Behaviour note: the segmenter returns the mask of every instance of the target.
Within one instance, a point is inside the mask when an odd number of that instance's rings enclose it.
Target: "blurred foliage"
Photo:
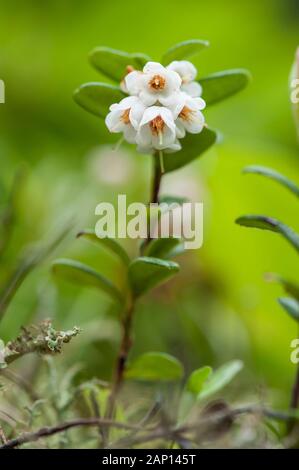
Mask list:
[[[22,325],[51,317],[57,328],[68,329],[75,324],[84,330],[57,361],[66,365],[84,364],[75,377],[109,379],[116,353],[119,334],[115,306],[101,293],[56,282],[50,273],[50,260],[58,255],[69,257],[98,268],[117,285],[121,284],[122,275],[118,260],[103,250],[74,237],[79,230],[95,224],[94,208],[102,200],[116,202],[117,193],[126,193],[129,201],[148,201],[150,160],[125,146],[114,152],[111,146],[115,141],[108,133],[100,120],[84,112],[73,103],[72,92],[83,82],[98,80],[99,73],[91,68],[85,57],[95,45],[107,45],[129,51],[144,50],[154,58],[159,56],[173,44],[190,37],[208,39],[211,45],[193,60],[201,77],[220,70],[241,67],[250,69],[253,79],[246,90],[220,106],[214,105],[206,114],[209,126],[221,129],[223,140],[199,161],[166,176],[162,189],[164,194],[176,194],[205,203],[205,240],[202,250],[187,253],[180,258],[181,273],[162,289],[158,289],[140,302],[134,325],[136,339],[131,359],[151,350],[171,353],[183,362],[187,373],[207,364],[215,367],[237,357],[245,361],[242,388],[249,398],[257,395],[271,397],[272,404],[287,405],[294,367],[290,362],[290,341],[298,335],[294,322],[281,311],[274,298],[281,292],[278,284],[265,285],[263,274],[269,271],[298,277],[299,268],[291,248],[279,238],[259,231],[247,232],[234,225],[234,219],[241,213],[273,213],[298,231],[298,206],[281,187],[270,192],[271,182],[240,176],[245,165],[256,164],[272,167],[299,183],[298,149],[289,100],[288,77],[298,40],[299,4],[294,0],[255,0],[237,3],[233,0],[207,2],[195,0],[166,0],[143,13],[138,2],[56,1],[49,2],[1,0],[0,77],[6,83],[6,103],[0,106],[0,195],[1,207],[10,207],[13,181],[21,171],[22,176],[13,198],[13,221],[9,241],[1,254],[0,281],[9,279],[27,247],[41,240],[47,243],[53,239],[53,233],[72,217],[73,228],[55,251],[25,279],[9,307],[0,326],[0,337],[6,341],[14,337]],[[39,380],[33,373],[36,364],[29,359],[22,367],[29,380]],[[122,244],[136,257],[136,245],[128,240]]]

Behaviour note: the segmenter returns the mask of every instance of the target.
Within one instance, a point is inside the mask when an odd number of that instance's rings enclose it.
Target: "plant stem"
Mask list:
[[[109,396],[108,401],[107,408],[105,416],[108,419],[112,419],[114,415],[116,399],[121,386],[123,381],[126,362],[129,353],[132,345],[131,332],[132,326],[132,322],[134,310],[134,301],[131,302],[123,318],[122,325],[122,337],[119,352],[117,357],[116,364],[112,386],[111,392]]]
[[[292,391],[291,403],[290,406],[291,409],[297,409],[299,404],[299,365],[298,363],[295,380]]]
[[[5,442],[4,444],[0,446],[0,449],[14,448],[26,443],[36,441],[41,438],[51,436],[58,433],[64,432],[70,429],[81,426],[89,427],[98,426],[105,428],[113,427],[119,429],[140,431],[140,427],[136,426],[105,419],[95,418],[78,418],[50,427],[46,427],[42,428],[35,432],[30,432],[22,434],[15,438]]]
[[[155,158],[154,160],[154,173],[153,178],[152,191],[150,203],[158,203],[159,201],[159,194],[162,176],[162,172],[160,164]]]
[[[154,170],[153,175],[152,186],[151,195],[149,203],[149,209],[151,204],[158,204],[159,202],[159,194],[161,183],[162,177],[163,175],[161,167],[161,160],[159,161],[157,157],[156,159],[154,156],[153,160]],[[151,240],[150,231],[150,221],[149,224],[147,238],[144,242],[142,248],[145,248]],[[163,155],[162,157],[162,162],[163,160]]]

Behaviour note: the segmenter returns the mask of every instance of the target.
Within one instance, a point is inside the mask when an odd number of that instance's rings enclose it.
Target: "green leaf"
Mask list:
[[[165,172],[173,171],[182,167],[186,165],[198,157],[202,154],[207,150],[216,142],[217,136],[216,132],[208,128],[204,128],[202,132],[198,134],[192,134],[188,133],[182,141],[183,148],[179,151],[175,153],[163,155]]]
[[[191,40],[184,41],[173,46],[163,55],[162,60],[163,65],[169,65],[172,61],[179,60],[184,60],[199,53],[201,50],[209,46],[209,42],[204,40],[195,39]]]
[[[299,301],[299,285],[294,282],[287,279],[282,278],[280,275],[271,273],[267,273],[266,277],[265,275],[267,281],[273,282],[277,282],[282,285],[285,291],[286,292],[294,297],[295,297],[295,299]]]
[[[120,82],[124,77],[127,73],[127,67],[131,65],[134,69],[141,70],[146,63],[151,60],[149,56],[141,53],[129,53],[122,51],[116,50],[106,47],[98,47],[91,51],[89,56],[91,64],[99,71],[104,75],[109,78],[115,81]]]
[[[123,248],[115,239],[104,236],[103,238],[99,238],[95,233],[94,229],[85,229],[77,234],[77,237],[80,238],[82,237],[92,242],[96,243],[109,250],[116,254],[122,261],[126,266],[130,263],[130,259],[126,252]]]
[[[180,239],[172,237],[168,238],[158,238],[154,239],[147,245],[143,255],[157,258],[168,259],[175,253],[178,246],[182,244]]]
[[[299,322],[299,302],[296,300],[292,298],[285,297],[283,298],[278,298],[278,302],[292,318]]]
[[[109,108],[111,104],[118,102],[123,99],[126,95],[122,92],[120,88],[106,83],[95,82],[92,82],[81,85],[78,89],[76,89],[73,96],[76,103],[80,105],[84,109],[89,112],[99,117],[105,118],[109,111]]]
[[[178,425],[182,424],[189,414],[196,402],[197,398],[202,390],[205,383],[212,374],[212,370],[209,366],[205,366],[192,372],[188,379],[183,391],[179,405],[178,414]]]
[[[288,189],[294,194],[298,197],[299,197],[299,188],[295,183],[285,176],[274,170],[270,168],[265,167],[256,165],[251,165],[253,166],[248,166],[244,168],[243,172],[246,173],[263,175],[276,181]]]
[[[204,384],[201,391],[198,396],[199,401],[200,400],[204,399],[217,392],[223,388],[232,381],[232,380],[239,372],[242,369],[243,365],[242,361],[237,360],[233,360],[225,364],[218,369],[214,372],[213,372],[209,378]]]
[[[203,367],[193,371],[189,377],[187,382],[186,385],[186,390],[191,393],[197,395],[201,392],[203,386],[206,381],[210,376],[212,372],[212,368],[208,366]]]
[[[299,235],[295,232],[289,227],[283,223],[273,218],[257,215],[245,215],[247,216],[242,216],[236,219],[236,223],[243,226],[250,227],[272,231],[280,234],[299,252]]]
[[[181,196],[165,195],[161,195],[163,196],[159,196],[159,203],[162,204],[166,204],[170,205],[175,204],[183,205],[185,203],[189,201],[190,200],[186,197]]]
[[[179,265],[173,262],[151,257],[139,257],[132,262],[129,267],[129,278],[133,293],[137,297],[143,294],[149,290],[166,281],[179,271]]]
[[[241,69],[233,69],[219,72],[209,75],[198,80],[201,85],[203,89],[202,97],[205,101],[207,105],[211,105],[223,100],[231,96],[240,91],[247,86],[250,78],[248,71]]]
[[[140,356],[128,366],[124,376],[128,379],[135,379],[145,381],[176,381],[181,379],[183,374],[183,366],[176,358],[166,353],[153,352],[149,352]]]
[[[53,262],[52,267],[54,274],[66,280],[76,283],[80,284],[83,288],[85,286],[92,287],[96,287],[103,291],[107,294],[114,300],[121,302],[123,302],[123,296],[110,280],[107,279],[99,273],[90,267],[80,262],[74,260],[66,259],[59,259]]]

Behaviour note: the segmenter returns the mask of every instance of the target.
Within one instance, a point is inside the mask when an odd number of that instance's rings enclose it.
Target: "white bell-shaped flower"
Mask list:
[[[172,103],[174,94],[179,91],[181,84],[181,78],[175,71],[169,70],[157,62],[149,62],[144,66],[143,73],[135,71],[128,74],[125,78],[125,84],[128,91],[131,95],[138,95],[142,101],[147,106],[151,106],[159,103],[164,106],[167,106]]]
[[[197,70],[191,62],[184,60],[181,61],[174,61],[169,64],[166,68],[169,70],[174,71],[179,75],[182,81],[181,90],[186,93],[193,97],[199,97],[202,92],[202,88],[199,83],[195,81],[197,74]]]
[[[161,150],[172,147],[176,141],[176,127],[172,113],[169,109],[159,106],[153,106],[146,109],[141,120],[136,137],[136,142],[138,145],[139,149],[143,154],[152,151],[152,149]]]
[[[123,132],[126,140],[130,143],[136,143],[135,140],[138,127],[144,113],[145,107],[138,97],[134,96],[130,96],[125,98],[118,103],[110,106],[110,111],[105,120],[106,125],[111,133],[116,133]]]
[[[176,134],[179,139],[185,137],[186,131],[193,134],[196,134],[201,132],[204,126],[205,120],[204,116],[201,111],[205,108],[205,102],[202,98],[198,97],[194,98],[190,97],[187,93],[181,93],[180,98],[180,103],[176,107],[172,109],[175,120],[176,128]]]

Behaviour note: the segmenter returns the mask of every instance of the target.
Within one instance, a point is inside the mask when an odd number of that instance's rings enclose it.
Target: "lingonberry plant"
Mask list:
[[[190,40],[176,45],[167,51],[160,62],[154,62],[150,57],[140,53],[131,54],[104,47],[97,48],[89,54],[92,65],[115,84],[96,82],[84,84],[75,91],[74,98],[79,105],[99,118],[105,119],[106,126],[111,133],[122,133],[124,141],[137,146],[137,152],[152,155],[154,170],[150,203],[161,203],[164,196],[160,194],[161,180],[164,174],[182,167],[201,155],[216,142],[217,134],[206,124],[203,109],[230,96],[244,88],[248,81],[248,73],[241,69],[218,72],[203,78],[197,78],[197,69],[188,59],[209,45],[206,41]],[[133,343],[133,320],[139,298],[149,291],[178,273],[180,265],[170,259],[183,251],[181,240],[173,237],[152,239],[149,234],[140,246],[140,256],[132,260],[116,239],[96,235],[93,229],[85,229],[78,234],[78,238],[87,239],[113,252],[123,267],[125,280],[121,289],[90,267],[73,260],[61,259],[54,262],[53,269],[55,274],[84,285],[96,286],[106,292],[119,307],[119,317],[122,327],[122,337],[105,408],[105,418],[109,420],[117,417],[117,403],[120,390],[124,380],[139,380],[149,382],[165,382],[182,381],[184,376],[182,364],[175,358],[165,353],[153,351],[145,354],[131,362],[129,356]],[[177,415],[178,423],[182,424],[196,401],[201,401],[227,384],[243,366],[237,359],[212,372],[211,367],[203,367],[193,372],[183,387]],[[108,428],[103,435],[102,446],[110,442]],[[170,202],[180,200],[173,195]]]
[[[33,401],[21,423],[8,438],[0,426],[0,440],[3,448],[12,448],[50,437],[53,447],[76,447],[76,437],[87,447],[130,447],[157,444],[164,447],[197,447],[226,433],[239,415],[250,413],[267,418],[288,421],[291,415],[255,406],[232,408],[223,400],[210,402],[211,397],[228,384],[242,368],[242,362],[236,359],[224,364],[213,372],[211,366],[202,366],[188,375],[177,358],[160,351],[148,352],[134,359],[130,356],[134,343],[134,318],[138,313],[138,303],[145,293],[166,282],[180,271],[179,264],[172,259],[185,250],[182,240],[171,236],[155,238],[150,233],[138,246],[139,256],[132,259],[117,239],[97,235],[91,228],[78,232],[78,238],[92,242],[99,248],[109,251],[118,261],[122,279],[118,286],[94,268],[72,259],[59,259],[53,262],[53,271],[56,276],[79,284],[99,289],[107,295],[115,306],[121,328],[121,338],[111,377],[111,383],[103,382],[100,369],[96,379],[74,385],[73,378],[77,369],[73,368],[60,377],[51,359],[47,359],[49,374],[47,392],[40,398],[28,384],[21,383]],[[153,162],[152,188],[149,203],[183,203],[181,197],[160,194],[161,182],[164,174],[180,169],[194,160],[215,144],[217,135],[206,118],[206,111],[212,105],[238,92],[246,86],[249,77],[247,71],[239,69],[217,72],[201,78],[190,59],[209,45],[206,41],[190,40],[176,45],[169,49],[157,63],[145,54],[118,51],[105,47],[98,47],[90,53],[90,62],[110,83],[95,82],[83,84],[74,92],[74,99],[83,108],[105,122],[108,132],[123,134],[121,140],[133,145],[139,152],[148,154]],[[0,373],[9,375],[11,363],[25,354],[36,353],[47,355],[62,351],[62,346],[79,333],[78,327],[65,332],[55,330],[49,322],[25,329],[17,339],[6,344],[0,341]],[[137,381],[153,385],[159,389],[156,400],[146,410],[134,402],[136,421],[124,408],[121,393],[123,383]],[[17,288],[25,277],[57,244],[52,245],[26,258],[4,288],[0,303],[0,315],[3,315]],[[276,222],[276,228],[294,244],[297,239],[292,232],[283,225]],[[169,385],[177,392],[171,414],[167,406]],[[44,415],[39,412],[45,408],[50,416],[50,426],[44,428]],[[96,433],[82,435],[79,430],[85,427],[94,428]],[[42,416],[42,427],[34,432],[31,427]],[[76,427],[78,432],[70,437],[64,432]],[[284,301],[285,308],[295,307],[294,301]],[[89,415],[82,413],[83,404],[88,407]],[[260,223],[274,225],[273,220]]]

